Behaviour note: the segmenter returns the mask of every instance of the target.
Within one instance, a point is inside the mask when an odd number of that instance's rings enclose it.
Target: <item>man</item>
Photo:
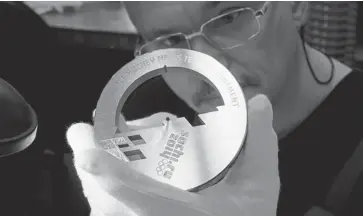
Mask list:
[[[136,183],[131,186],[130,182],[139,178],[129,178],[109,167],[117,167],[134,176],[138,176],[122,165],[118,165],[101,151],[92,150],[86,157],[82,157],[78,148],[92,145],[93,139],[86,138],[93,135],[89,126],[76,125],[70,128],[67,136],[70,144],[75,151],[75,161],[85,192],[89,199],[91,206],[99,206],[103,203],[88,191],[90,179],[95,180],[110,194],[119,201],[112,205],[125,204],[132,209],[135,215],[208,215],[275,215],[276,194],[275,190],[277,185],[273,167],[271,172],[266,172],[265,182],[258,178],[259,174],[267,164],[262,162],[250,174],[250,164],[249,160],[265,161],[264,157],[270,158],[270,167],[274,162],[273,137],[269,128],[261,125],[269,125],[270,111],[267,104],[271,102],[273,109],[273,127],[279,139],[279,173],[281,181],[281,188],[277,209],[277,215],[293,215],[316,214],[321,215],[323,211],[317,212],[315,206],[322,206],[332,183],[362,138],[363,124],[363,97],[350,97],[354,94],[362,94],[363,75],[311,48],[302,41],[298,31],[303,25],[306,19],[308,7],[306,2],[300,2],[294,7],[288,2],[127,2],[126,7],[131,19],[144,40],[138,47],[135,53],[139,55],[158,49],[171,47],[188,48],[208,54],[228,68],[240,84],[249,102],[249,125],[245,151],[236,166],[231,168],[223,181],[195,195],[180,193],[151,181],[143,181],[154,189],[147,189]],[[215,93],[201,82],[183,83],[180,75],[163,76],[170,88],[191,107],[197,112],[202,112],[205,107],[215,106],[219,99],[209,100]],[[160,199],[146,199],[155,195],[179,202],[168,205]],[[125,187],[151,194],[142,196]],[[115,178],[126,182],[123,187],[115,183]],[[186,87],[190,89],[198,89],[193,95],[185,91]],[[120,186],[124,192],[125,196],[114,191]],[[170,213],[163,211],[165,206],[169,206]],[[270,102],[266,101],[264,96],[255,96],[260,94],[266,95]],[[139,121],[148,122],[148,118]],[[103,210],[112,208],[108,208],[103,205]],[[249,147],[256,151],[248,151]],[[232,182],[230,176],[235,176]],[[187,204],[182,209],[181,204]]]

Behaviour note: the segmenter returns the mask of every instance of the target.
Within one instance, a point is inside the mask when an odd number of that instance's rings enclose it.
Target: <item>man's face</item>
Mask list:
[[[268,5],[265,15],[259,18],[260,26],[260,31],[256,36],[247,41],[243,41],[244,45],[228,50],[223,50],[209,43],[203,36],[199,36],[192,38],[190,42],[192,49],[209,55],[213,57],[226,67],[235,77],[240,84],[247,99],[249,99],[259,93],[267,95],[272,102],[277,101],[286,84],[290,78],[291,71],[288,71],[295,57],[298,34],[292,18],[291,4],[286,2],[273,2]],[[223,13],[242,7],[248,7],[257,11],[261,8],[264,2],[206,2],[128,2],[126,6],[130,17],[136,27],[145,40],[150,41],[166,33],[177,33],[179,32],[187,34],[198,31],[205,22]],[[205,82],[188,77],[186,73],[170,73],[170,75],[164,77],[166,81],[176,94],[198,111],[203,107],[213,105],[217,100],[210,100],[210,95],[214,95]],[[232,16],[231,19],[237,18]]]

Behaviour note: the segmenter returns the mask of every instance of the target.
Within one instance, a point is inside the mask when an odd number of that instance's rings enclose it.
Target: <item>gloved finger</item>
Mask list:
[[[278,142],[276,134],[273,129],[272,124],[273,116],[272,107],[266,96],[259,95],[248,101],[248,133],[246,138],[245,147],[229,171],[222,184],[218,185],[219,189],[223,191],[228,191],[235,196],[233,200],[238,206],[244,209],[247,215],[267,215],[276,213],[278,199],[280,188],[280,182],[278,170]]]
[[[83,152],[84,157],[81,159],[84,161],[79,161],[78,165],[82,168],[88,172],[93,174],[96,178],[100,179],[100,183],[104,188],[107,191],[111,193],[115,187],[107,181],[102,181],[103,178],[110,179],[118,179],[125,186],[130,187],[143,192],[166,198],[188,203],[189,202],[195,202],[200,198],[198,194],[192,193],[173,187],[173,186],[156,181],[145,175],[136,171],[128,166],[126,162],[121,161],[110,154],[100,149],[94,149]]]
[[[84,151],[97,148],[96,142],[94,138],[93,126],[89,124],[85,123],[75,123],[68,128],[66,135],[67,141],[73,152],[75,161],[76,163],[78,159],[82,159]]]
[[[74,155],[75,169],[80,180],[84,195],[87,199],[93,213],[96,212],[98,213],[94,216],[102,216],[107,215],[104,213],[118,213],[122,212],[121,216],[122,215],[132,216],[136,216],[132,209],[128,208],[125,204],[117,202],[99,187],[96,179],[89,173],[83,169],[77,164],[84,161],[84,152],[90,149],[96,149],[95,141],[93,138],[94,134],[92,125],[84,123],[76,123],[71,126],[68,130],[66,135],[68,143],[72,149]]]
[[[146,190],[149,186],[153,186],[150,189],[156,188],[156,191],[172,192],[171,194],[179,193],[190,194],[186,192],[166,184],[159,183],[146,176],[139,173],[132,169],[125,163],[111,155],[101,149],[97,149],[94,137],[94,130],[91,125],[83,123],[79,123],[71,125],[67,132],[67,140],[74,153],[75,166],[82,167],[89,172],[98,174],[99,175],[104,175],[113,176],[129,182],[144,185],[146,185]],[[86,151],[92,149],[95,151]],[[182,197],[176,197],[177,199]]]
[[[273,129],[273,115],[272,106],[266,96],[262,95],[257,95],[248,102],[248,127],[247,136],[244,145],[245,145],[243,150],[238,157],[226,177],[226,181],[233,183],[243,182],[247,179],[256,182],[263,182],[270,181],[275,183],[278,178],[278,142],[276,134]]]
[[[126,163],[122,162],[110,154],[100,149],[92,149],[84,152],[83,162],[79,161],[78,165],[91,174],[93,178],[97,181],[99,186],[106,192],[130,208],[134,210],[136,209],[138,215],[163,215],[171,213],[174,215],[211,215],[204,209],[205,203],[201,197],[197,194],[190,193],[176,188],[169,185],[158,182],[129,168]]]
[[[95,148],[95,142],[93,134],[93,127],[87,124],[80,123],[71,126],[67,133],[67,139],[74,152],[75,158],[76,169],[81,181],[86,183],[91,187],[91,182],[95,179],[103,190],[117,199],[123,202],[133,209],[142,209],[147,210],[150,215],[161,215],[170,210],[177,208],[184,208],[178,212],[184,213],[190,211],[190,213],[203,212],[203,200],[199,195],[178,189],[169,185],[158,182],[129,168],[126,163],[119,160],[110,154],[100,149]],[[164,203],[166,206],[164,210],[157,208]],[[85,191],[88,191],[83,184]],[[199,213],[196,215],[205,215]],[[92,181],[90,180],[91,175]]]

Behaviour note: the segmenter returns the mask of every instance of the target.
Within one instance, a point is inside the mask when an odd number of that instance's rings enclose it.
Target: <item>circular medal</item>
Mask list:
[[[193,50],[177,49],[164,49],[145,54],[133,60],[120,69],[111,79],[104,89],[98,102],[94,119],[95,137],[98,145],[122,161],[128,163],[130,167],[158,181],[169,184],[184,190],[197,190],[212,181],[231,165],[241,150],[243,145],[247,126],[247,113],[245,99],[240,86],[228,69],[210,56]],[[197,115],[203,124],[193,127],[184,117],[178,118],[166,119],[159,124],[138,130],[130,130],[125,120],[121,114],[122,107],[129,96],[139,85],[152,78],[169,72],[177,68],[188,73],[194,73],[203,80],[207,80],[214,88],[218,90],[223,100],[224,105],[218,106],[216,110]]]

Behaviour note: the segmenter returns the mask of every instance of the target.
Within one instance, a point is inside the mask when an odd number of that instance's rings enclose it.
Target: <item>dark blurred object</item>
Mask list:
[[[40,156],[36,146],[32,146],[33,141],[36,134],[37,119],[34,111],[31,107],[17,91],[8,83],[0,78],[0,168],[1,172],[0,181],[0,209],[2,215],[25,215],[32,204],[32,194],[36,194],[32,189],[36,183],[37,179],[33,177],[36,170],[39,165],[38,160]]]
[[[0,2],[0,59],[0,77],[12,85],[34,109],[38,116],[38,120],[39,126],[36,139],[31,146],[16,154],[4,157],[0,159],[1,174],[0,179],[0,215],[15,216],[51,215],[51,190],[45,187],[44,171],[46,168],[45,164],[56,164],[54,158],[50,159],[44,155],[44,150],[50,146],[50,141],[47,136],[51,134],[52,126],[46,123],[50,122],[49,115],[52,111],[52,97],[46,94],[51,92],[45,91],[52,85],[47,80],[51,77],[47,70],[52,63],[52,58],[49,52],[52,48],[53,40],[52,32],[45,22],[29,8],[21,2]],[[19,122],[27,119],[27,113],[21,104],[21,100],[14,98],[5,98],[1,105],[3,109],[6,109],[5,103],[10,106],[8,111],[17,112],[12,116],[9,112],[6,116],[10,122],[10,118],[17,117]],[[26,128],[26,124],[17,124],[17,130],[21,131]],[[8,124],[3,121],[4,116],[0,116],[2,124]],[[40,198],[39,194],[48,194]],[[11,106],[18,107],[18,109],[11,108]],[[45,105],[44,101],[50,102]]]
[[[50,76],[49,72],[45,73],[49,69],[49,65],[52,65],[52,58],[49,52],[52,45],[52,33],[44,21],[22,2],[1,2],[0,5],[0,54],[1,58],[0,71],[0,77],[8,82],[33,106],[39,117],[39,124],[43,126],[42,122],[46,121],[46,113],[50,111],[52,98],[51,96],[46,99],[49,103],[45,108],[44,102],[47,95],[45,89],[52,85],[47,81]],[[38,139],[43,139],[46,128],[40,127]],[[44,144],[44,142],[38,142]]]
[[[36,116],[34,111],[31,107],[19,93],[8,83],[0,78],[0,144],[8,143],[4,140],[10,140],[13,138],[21,138],[21,135],[26,132],[30,129],[29,133],[25,134],[25,136],[31,134],[35,129],[37,125],[37,121]],[[2,145],[0,145],[0,157],[9,154],[17,153],[15,152],[11,152],[7,153],[2,151]]]
[[[29,147],[34,140],[36,136],[37,122],[37,117],[34,110],[18,92],[8,83],[0,78],[0,158],[5,157],[9,155],[15,154]]]

